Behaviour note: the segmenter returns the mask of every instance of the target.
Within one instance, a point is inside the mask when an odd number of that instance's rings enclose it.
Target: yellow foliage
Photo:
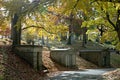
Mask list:
[[[120,50],[120,42],[118,42],[116,46],[116,49],[119,50]]]
[[[115,31],[111,31],[113,32],[106,31],[108,32],[105,32],[101,38],[101,43],[104,43],[106,41],[110,41],[114,40],[117,36],[117,32]]]

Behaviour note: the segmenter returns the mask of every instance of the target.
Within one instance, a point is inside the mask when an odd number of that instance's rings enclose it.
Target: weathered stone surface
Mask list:
[[[34,69],[38,70],[42,70],[42,46],[38,46],[28,45],[18,45],[20,46],[15,46],[14,50],[16,54],[20,56],[22,58],[26,60]]]
[[[72,50],[68,49],[51,49],[50,57],[56,62],[59,62],[57,63],[61,64],[66,67],[75,67],[76,65],[76,52],[75,54]]]
[[[80,50],[79,52],[80,54],[79,55],[83,58],[91,62],[92,62],[97,65],[101,67],[110,67],[110,52],[106,50]]]

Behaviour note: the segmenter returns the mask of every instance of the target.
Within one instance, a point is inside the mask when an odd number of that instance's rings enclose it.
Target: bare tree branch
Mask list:
[[[116,31],[117,31],[117,28],[115,24],[110,20],[110,16],[109,16],[108,12],[106,12],[106,16],[109,23],[113,26]]]

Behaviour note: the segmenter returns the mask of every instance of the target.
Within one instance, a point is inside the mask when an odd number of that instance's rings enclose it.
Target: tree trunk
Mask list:
[[[117,29],[116,29],[118,36],[119,42],[120,40],[120,22],[119,18],[120,14],[120,10],[118,10],[118,19],[116,23],[116,25]]]
[[[45,45],[45,42],[43,34],[42,37],[42,45]]]
[[[72,27],[73,26],[69,25],[69,35],[67,44],[69,45],[73,44],[71,43],[72,33]]]
[[[19,45],[20,45],[21,35],[21,20],[18,24],[19,16],[16,14],[14,14],[14,15],[11,22],[12,24],[11,25],[11,29],[12,33],[11,31],[11,37],[13,41],[12,46]]]
[[[87,44],[87,36],[85,32],[83,35],[83,38],[82,47],[85,47],[85,44]]]
[[[87,45],[87,36],[86,31],[87,33],[87,29],[88,28],[84,27],[83,32],[83,40],[82,45],[84,48],[86,43]]]
[[[67,44],[69,45],[73,44],[71,42],[71,36],[70,34],[68,40]]]
[[[72,11],[70,15],[70,19],[69,32],[69,36],[67,44],[70,45],[73,43],[71,41],[73,29],[73,16]]]
[[[117,32],[119,41],[120,41],[120,28]]]

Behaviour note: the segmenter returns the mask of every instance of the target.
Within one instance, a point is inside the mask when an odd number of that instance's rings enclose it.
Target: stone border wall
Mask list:
[[[42,46],[30,45],[18,45],[20,46],[15,46],[14,49],[15,53],[19,56],[25,60],[36,70],[42,70]]]
[[[110,67],[110,52],[106,50],[80,50],[79,53],[80,56],[85,59],[101,67]]]
[[[76,53],[75,53],[72,51],[68,49],[69,50],[65,49],[67,50],[63,49],[57,49],[59,50],[55,49],[51,49],[51,51],[50,55],[51,59],[60,64],[66,67],[68,67],[72,68],[76,66]]]

